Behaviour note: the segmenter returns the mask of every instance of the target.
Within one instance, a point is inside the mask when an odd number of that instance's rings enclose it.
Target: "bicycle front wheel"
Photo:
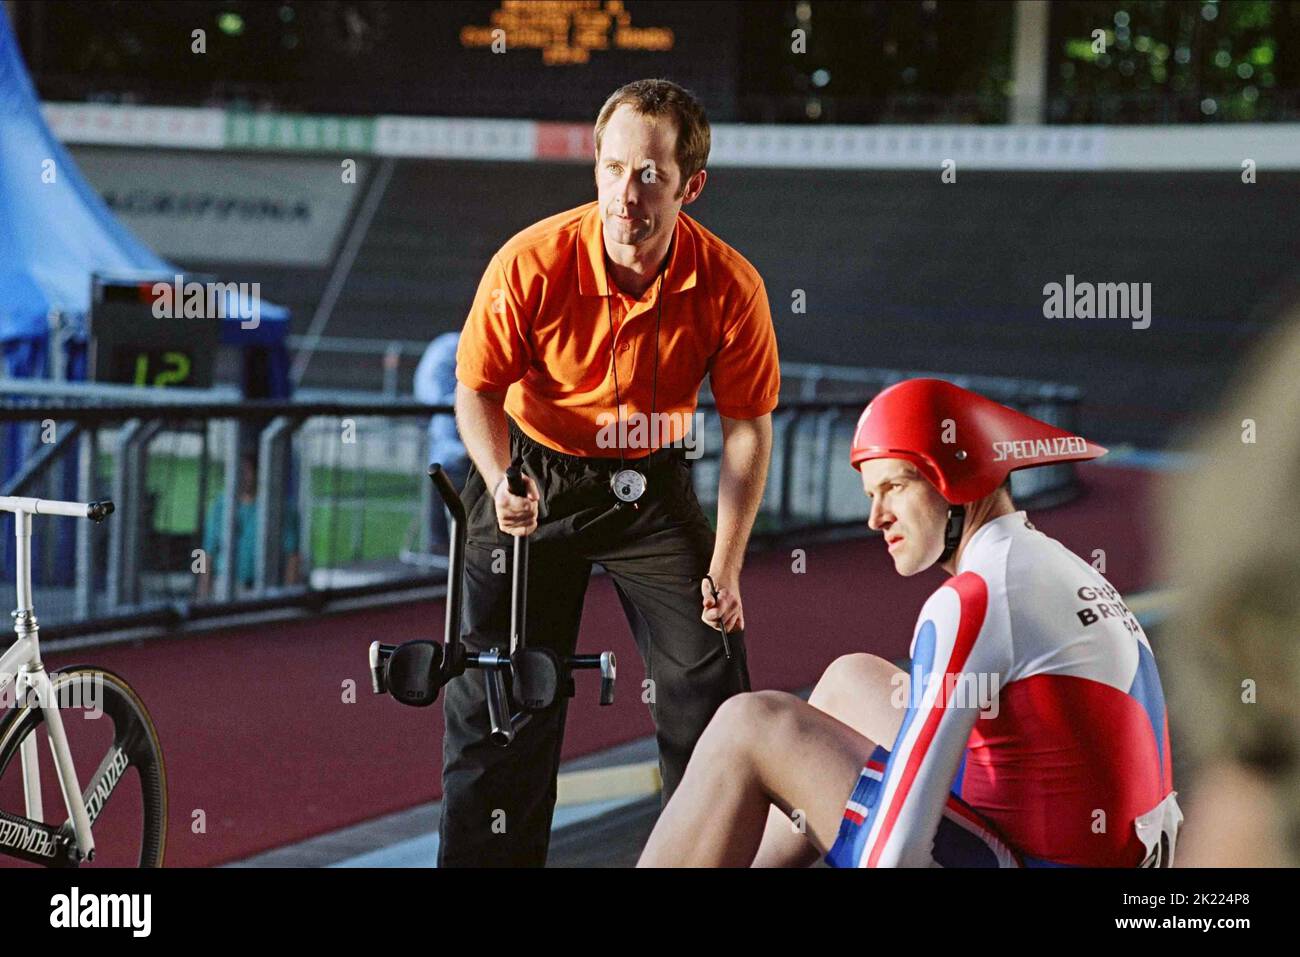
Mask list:
[[[141,700],[121,677],[104,669],[83,665],[60,669],[49,675],[91,824],[96,849],[92,865],[114,867],[160,867],[163,861],[167,812],[165,767],[156,729]],[[44,713],[33,701],[20,701],[0,719],[0,808],[6,818],[28,818],[21,750],[25,739],[37,743],[43,813],[39,822],[58,831],[69,840],[75,840],[49,744]],[[12,857],[0,856],[0,865],[17,863]]]

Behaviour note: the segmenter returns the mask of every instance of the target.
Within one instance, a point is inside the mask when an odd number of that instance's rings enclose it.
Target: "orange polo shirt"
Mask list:
[[[706,374],[720,415],[743,420],[771,413],[777,403],[780,381],[776,337],[762,278],[744,257],[683,212],[678,215],[668,269],[638,300],[623,293],[607,274],[601,220],[596,202],[542,220],[511,238],[493,257],[481,281],[458,346],[457,379],[475,391],[506,391],[505,410],[528,436],[547,447],[571,455],[618,458],[620,449],[610,439],[623,442],[623,458],[635,459],[682,437]],[[655,387],[655,336],[660,294],[663,298],[656,391]],[[617,423],[612,357],[617,363],[617,382],[625,426]],[[654,390],[654,412],[670,414],[649,419]]]

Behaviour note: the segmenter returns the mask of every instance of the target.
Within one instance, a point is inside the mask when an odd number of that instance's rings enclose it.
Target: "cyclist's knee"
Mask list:
[[[831,705],[841,701],[860,699],[864,693],[890,687],[893,675],[902,673],[892,663],[876,655],[864,653],[853,653],[838,657],[828,666],[810,698],[810,702],[816,706]]]
[[[791,702],[799,700],[784,692],[765,690],[734,695],[721,704],[700,742],[700,746],[716,750],[743,751],[771,737],[784,716],[789,712]]]

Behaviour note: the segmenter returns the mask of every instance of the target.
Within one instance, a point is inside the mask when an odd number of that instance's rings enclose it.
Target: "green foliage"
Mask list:
[[[1111,0],[1053,3],[1052,26],[1052,60],[1050,67],[1051,120],[1071,122],[1180,122],[1207,120],[1265,120],[1275,116],[1271,92],[1278,82],[1274,66],[1279,44],[1276,34],[1293,35],[1296,31],[1279,11],[1283,4],[1264,2],[1118,2]],[[1106,52],[1094,53],[1092,37],[1095,30],[1106,30]]]

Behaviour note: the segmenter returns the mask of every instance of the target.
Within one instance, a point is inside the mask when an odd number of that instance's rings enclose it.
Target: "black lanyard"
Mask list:
[[[616,496],[623,502],[635,503],[645,491],[646,479],[641,471],[626,468],[621,440],[618,442],[620,469],[611,479],[611,486]],[[657,409],[657,374],[659,362],[659,346],[663,300],[663,283],[673,247],[671,243],[658,279],[657,298],[657,313],[655,333],[655,353],[652,386],[652,407],[649,424],[653,443],[653,431],[656,427],[654,416]],[[606,273],[607,285],[605,296],[611,339],[611,362],[614,381],[616,403],[615,416],[615,427],[617,431],[621,415],[621,397],[617,374],[617,344],[612,319],[612,307],[610,303],[609,272],[607,267]]]

